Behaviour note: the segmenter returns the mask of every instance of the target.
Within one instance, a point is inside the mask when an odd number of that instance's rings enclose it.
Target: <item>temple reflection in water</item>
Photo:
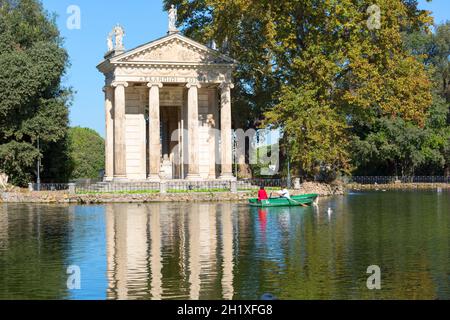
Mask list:
[[[138,298],[165,299],[169,298],[178,299],[182,298],[197,299],[208,298],[201,295],[205,288],[216,288],[220,285],[223,299],[232,299],[234,295],[233,282],[234,261],[233,256],[233,234],[235,230],[233,218],[232,204],[193,204],[182,209],[178,206],[172,208],[168,205],[111,205],[105,207],[106,223],[108,290],[107,295],[108,299],[134,299]],[[168,292],[174,292],[171,287],[178,288],[179,296],[171,296]]]

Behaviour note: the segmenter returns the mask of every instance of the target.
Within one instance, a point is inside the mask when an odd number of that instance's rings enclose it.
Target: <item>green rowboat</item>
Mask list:
[[[249,200],[249,205],[253,207],[282,207],[291,206],[289,207],[296,206],[311,206],[318,197],[318,194],[306,194],[302,195],[293,196],[289,199],[285,198],[271,198],[267,200],[259,201],[255,198]]]

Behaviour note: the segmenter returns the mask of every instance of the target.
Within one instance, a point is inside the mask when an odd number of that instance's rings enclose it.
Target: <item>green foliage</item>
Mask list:
[[[294,139],[293,152],[295,161],[302,176],[316,175],[321,171],[332,177],[340,172],[348,173],[352,166],[357,165],[357,154],[352,154],[349,141],[353,140],[360,126],[383,128],[378,122],[399,120],[409,122],[417,130],[424,125],[427,113],[432,101],[430,81],[422,63],[403,49],[401,34],[402,29],[426,29],[429,21],[427,15],[404,1],[375,1],[383,13],[380,30],[367,28],[368,16],[365,11],[374,1],[356,3],[349,1],[307,1],[301,4],[293,1],[289,9],[299,14],[290,16],[288,10],[284,13],[289,19],[285,25],[280,25],[280,46],[274,49],[281,64],[285,80],[278,104],[270,111],[265,113],[266,122],[282,129],[287,135],[286,140]],[[408,164],[418,161],[412,154],[412,159],[401,159]],[[410,151],[404,145],[398,153]],[[377,159],[385,163],[389,158]]]
[[[381,172],[387,175],[443,175],[443,169],[449,164],[450,128],[445,124],[448,112],[448,105],[435,95],[435,102],[428,113],[425,127],[421,128],[399,118],[393,119],[381,118],[371,127],[367,127],[366,134],[362,137],[355,137],[352,144],[354,161],[357,168],[356,175],[377,175]]]
[[[41,174],[41,180],[45,182],[52,183],[58,183],[62,181],[69,181],[73,170],[73,164],[70,153],[70,143],[69,139],[68,132],[66,132],[65,136],[60,140],[56,142],[50,142],[43,146],[42,153],[43,154],[42,161],[44,165],[45,170]]]
[[[406,174],[435,175],[450,174],[450,128],[448,124],[450,120],[448,87],[450,78],[449,74],[450,22],[436,27],[435,34],[421,30],[403,34],[405,49],[423,63],[429,76],[433,81],[432,95],[434,101],[424,117],[424,127],[416,127],[411,123],[396,121],[389,126],[396,130],[388,130],[387,119],[383,119],[375,126],[366,125],[359,128],[358,135],[353,144],[354,157],[358,168],[355,174]]]
[[[266,113],[267,117],[271,123],[283,128],[286,139],[285,143],[289,149],[292,162],[298,164],[299,171],[299,175],[311,177],[325,171],[325,173],[332,174],[340,170],[348,172],[350,168],[348,149],[348,129],[343,118],[329,105],[319,104],[317,100],[318,90],[311,88],[300,87],[294,90],[286,87],[283,92],[279,105],[272,111]]]
[[[434,33],[420,32],[409,33],[404,35],[406,47],[411,53],[421,58],[423,62],[429,69],[437,91],[439,95],[443,97],[448,104],[450,101],[450,61],[449,57],[450,53],[450,22],[440,25],[436,25]]]
[[[398,118],[393,120],[382,118],[375,123],[373,132],[368,135],[363,142],[355,137],[355,159],[359,165],[365,165],[372,162],[377,163],[379,166],[388,165],[392,166],[391,174],[412,175],[417,167],[424,163],[425,159],[420,149],[425,139],[424,133],[421,129]],[[400,168],[401,172],[397,172],[398,168]]]
[[[38,150],[28,143],[13,141],[6,143],[0,145],[0,166],[1,170],[10,176],[10,183],[17,185],[19,185],[31,180],[31,175],[32,169],[36,164],[39,154]]]
[[[75,127],[69,130],[70,148],[70,155],[73,167],[71,179],[98,178],[100,170],[104,169],[105,153],[105,146],[104,139],[94,130],[86,128]]]
[[[229,54],[240,62],[234,78],[239,81],[233,93],[234,123],[235,128],[256,127],[262,123],[278,128],[285,133],[284,150],[289,147],[295,171],[304,176],[312,176],[325,169],[330,175],[355,169],[355,173],[393,174],[398,171],[408,174],[418,172],[426,174],[441,173],[448,164],[449,134],[445,119],[448,114],[448,105],[440,98],[448,99],[450,30],[449,24],[438,26],[435,33],[430,32],[432,19],[429,12],[418,9],[416,1],[402,0],[353,1],[315,0],[296,1],[244,0],[163,1],[166,9],[174,2],[178,6],[180,19],[186,35],[205,43],[215,38],[222,52]],[[374,3],[381,8],[381,28],[372,30],[366,25],[370,15],[365,10]]]
[[[356,165],[358,154],[353,155],[350,141],[364,141],[370,133],[367,129],[382,130],[387,123],[397,123],[396,128],[415,131],[424,128],[433,101],[430,77],[422,58],[405,49],[403,33],[428,32],[432,21],[429,12],[418,10],[416,1],[402,0],[366,0],[360,1],[308,0],[302,1],[238,0],[234,1],[220,0],[164,1],[166,10],[173,1],[178,7],[183,29],[188,36],[203,42],[215,39],[224,53],[228,53],[241,63],[234,75],[238,82],[233,94],[234,112],[233,121],[236,128],[259,125],[261,120],[266,125],[278,128],[285,133],[284,148],[290,147],[294,167],[302,176],[312,176],[325,169],[331,175],[341,172],[347,172]],[[381,28],[372,30],[366,25],[370,15],[365,10],[374,3],[381,8]],[[398,161],[419,166],[425,156],[417,157],[411,154]],[[413,151],[402,146],[404,152]]]
[[[0,0],[0,15],[0,147],[2,154],[0,161],[0,170],[4,171],[9,175],[12,182],[18,185],[24,185],[34,179],[36,172],[36,162],[39,156],[42,160],[42,176],[53,181],[65,181],[67,166],[65,162],[68,158],[66,153],[70,91],[61,87],[61,79],[64,74],[68,64],[68,56],[61,44],[61,40],[53,17],[48,15],[43,9],[41,3],[35,0]],[[38,136],[41,144],[40,153],[37,149]]]

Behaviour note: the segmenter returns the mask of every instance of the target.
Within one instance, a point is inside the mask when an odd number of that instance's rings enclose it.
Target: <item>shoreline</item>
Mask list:
[[[228,192],[210,192],[168,193],[164,194],[158,193],[117,194],[111,193],[83,194],[70,194],[66,191],[55,191],[31,192],[24,190],[12,192],[0,192],[0,203],[26,203],[31,204],[35,203],[50,204],[95,204],[118,203],[149,203],[172,202],[232,202],[247,203],[248,199],[256,196],[256,190],[248,191],[240,191],[236,193]],[[344,195],[351,191],[361,191],[424,190],[450,190],[450,184],[438,183],[415,183],[371,185],[353,184],[324,184],[307,182],[303,184],[299,190],[291,190],[292,195],[315,193],[322,197]]]
[[[450,184],[446,183],[402,183],[380,184],[359,184],[353,183],[355,184],[347,184],[346,187],[347,190],[365,191],[394,190],[436,190],[434,189],[450,190]]]
[[[234,193],[228,192],[206,193],[185,193],[163,194],[156,193],[128,194],[115,194],[111,193],[97,194],[69,194],[66,192],[59,192],[34,192],[12,193],[4,193],[0,195],[0,203],[33,203],[56,204],[94,204],[117,203],[147,203],[170,202],[215,202],[224,201],[233,202],[246,201],[251,194],[244,192]]]
[[[116,203],[147,203],[170,202],[236,202],[247,203],[249,198],[257,197],[257,189],[234,192],[197,192],[175,193],[134,193],[130,194],[120,193],[71,194],[66,191],[53,191],[32,192],[25,190],[0,193],[0,203],[33,203],[56,204],[93,204]],[[343,187],[316,183],[306,183],[298,190],[291,190],[291,195],[306,194],[315,193],[324,196],[342,195],[346,192]]]
[[[41,192],[7,193],[0,194],[0,203],[50,204],[96,204],[119,203],[150,203],[173,202],[195,203],[196,202],[229,202],[248,203],[248,199],[256,197],[255,192],[242,191],[237,193],[225,192],[182,193],[164,194],[144,194],[83,194],[71,195],[64,192]],[[292,195],[301,194],[302,192],[296,191],[292,191]],[[332,196],[330,195],[320,195],[323,196]]]

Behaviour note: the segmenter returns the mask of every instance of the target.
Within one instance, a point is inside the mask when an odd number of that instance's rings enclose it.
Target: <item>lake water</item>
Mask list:
[[[264,210],[252,209],[245,204],[225,203],[205,203],[117,204],[93,206],[65,206],[0,204],[0,299],[258,299],[267,292],[281,299],[450,299],[450,192],[391,192],[352,193],[346,196],[320,199],[319,208],[280,208]],[[367,285],[367,267],[377,265],[381,270],[381,290],[368,290]],[[70,286],[80,284],[80,289],[67,288],[68,279]]]

